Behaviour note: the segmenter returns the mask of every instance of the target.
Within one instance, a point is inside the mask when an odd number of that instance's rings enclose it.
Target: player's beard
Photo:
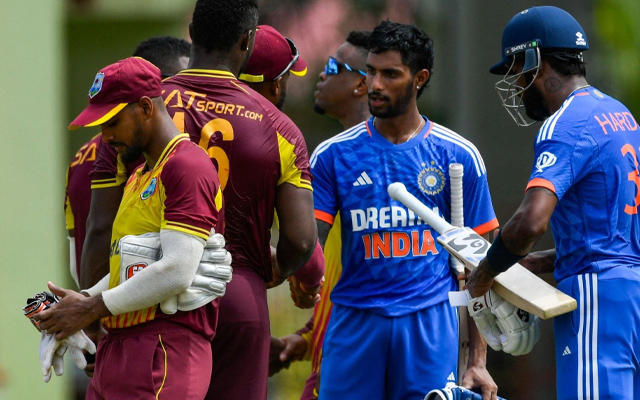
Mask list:
[[[142,138],[143,134],[142,129],[136,120],[136,129],[133,136],[133,143],[126,148],[125,152],[121,155],[121,159],[123,163],[127,164],[132,163],[138,160],[142,155],[144,151],[144,148],[142,144]]]
[[[281,96],[276,106],[279,110],[282,110],[283,107],[286,99],[286,90],[282,90]]]
[[[527,82],[525,87],[529,86],[522,95],[522,101],[525,107],[526,115],[533,120],[538,121],[543,121],[548,118],[550,114],[545,104],[542,94],[535,86],[531,84],[532,76],[524,76]]]
[[[399,98],[393,103],[389,101],[389,98],[385,96],[379,96],[389,102],[389,104],[386,109],[382,110],[374,110],[371,105],[371,93],[369,93],[369,110],[371,114],[375,117],[380,118],[393,118],[401,115],[405,113],[411,101],[415,95],[413,81],[406,86],[404,96]]]
[[[316,103],[315,105],[314,103],[314,111],[320,115],[324,115],[326,112],[326,110],[320,106]]]

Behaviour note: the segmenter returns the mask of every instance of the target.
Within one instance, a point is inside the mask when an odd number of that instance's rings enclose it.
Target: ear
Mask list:
[[[140,113],[143,120],[150,120],[153,115],[154,111],[154,105],[152,99],[146,96],[144,96],[138,101],[138,105],[137,110]]]
[[[357,85],[354,90],[354,96],[358,96],[367,95],[368,93],[368,88],[366,82],[366,77],[362,76],[358,81]]]
[[[416,73],[414,80],[414,85],[415,83],[416,88],[420,88],[424,87],[427,83],[429,79],[430,74],[428,70],[426,69],[422,69]]]
[[[240,44],[242,52],[243,51],[247,51],[252,50],[253,39],[255,32],[256,31],[251,29],[244,32],[241,38]]]
[[[271,83],[269,87],[270,93],[274,96],[272,97],[277,98],[280,96],[282,89],[283,77],[279,77],[279,78],[272,82]]]

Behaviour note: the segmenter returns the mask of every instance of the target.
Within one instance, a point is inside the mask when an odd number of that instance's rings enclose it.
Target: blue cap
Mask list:
[[[551,6],[541,6],[528,8],[514,16],[507,25],[502,35],[502,60],[491,68],[490,72],[494,74],[506,74],[512,62],[511,56],[532,47],[538,47],[542,50],[566,50],[581,51],[590,49],[583,29],[573,16],[559,8]]]

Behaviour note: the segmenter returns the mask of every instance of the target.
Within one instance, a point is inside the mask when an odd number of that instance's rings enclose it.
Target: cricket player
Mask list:
[[[70,272],[78,287],[80,287],[78,276],[80,271],[82,254],[86,231],[87,220],[90,219],[91,228],[100,230],[96,223],[105,219],[96,221],[95,212],[89,219],[92,194],[90,174],[93,170],[95,161],[102,142],[102,136],[98,134],[80,148],[69,165],[66,178],[65,215],[66,226],[69,234],[70,252]],[[132,56],[141,57],[155,65],[160,69],[163,77],[168,77],[187,67],[190,48],[189,43],[185,40],[169,36],[153,37],[139,43]],[[96,198],[102,197],[103,191],[116,190],[121,194],[124,182],[119,186],[114,183],[108,184],[103,184],[98,188],[92,188],[98,192]],[[104,231],[110,233],[113,220]],[[108,246],[110,235],[106,235],[105,240]]]
[[[509,21],[502,35],[502,60],[490,69],[491,73],[505,76],[496,85],[505,106],[518,125],[527,125],[537,121],[544,121],[534,141],[535,159],[522,204],[494,241],[486,257],[469,276],[467,286],[472,296],[480,296],[489,289],[495,276],[519,261],[535,272],[553,272],[559,289],[577,299],[578,310],[555,318],[554,323],[558,399],[629,399],[640,398],[640,374],[637,369],[640,352],[640,255],[640,181],[638,170],[639,138],[637,121],[625,106],[587,83],[583,52],[590,48],[582,26],[570,14],[556,7],[542,6],[523,10]],[[556,249],[532,254],[524,258],[548,227],[550,222]]]
[[[226,207],[224,218],[227,248],[233,255],[234,276],[221,302],[217,334],[212,343],[214,362],[208,399],[266,399],[270,337],[270,329],[266,293],[266,283],[290,276],[309,259],[318,240],[313,213],[313,197],[306,145],[301,135],[278,131],[270,117],[275,106],[236,78],[247,61],[253,48],[258,17],[257,4],[248,0],[197,0],[190,28],[192,48],[189,68],[163,82],[165,103],[177,126],[208,151],[217,167]],[[272,269],[270,243],[274,211],[279,215],[279,237],[276,268]],[[294,55],[290,55],[289,63],[293,64]]]
[[[465,210],[465,221],[480,234],[487,234],[498,225],[491,202],[484,163],[476,148],[461,136],[421,115],[415,102],[428,83],[433,65],[433,41],[416,26],[384,21],[374,29],[369,39],[369,52],[366,63],[369,109],[374,117],[319,145],[311,159],[314,182],[314,203],[319,235],[323,243],[336,215],[340,215],[342,223],[342,274],[331,295],[333,309],[324,342],[319,398],[325,400],[350,398],[383,399],[421,398],[429,391],[457,380],[458,325],[456,311],[448,302],[448,292],[456,290],[457,284],[450,270],[448,254],[436,242],[438,234],[402,205],[388,197],[387,187],[391,182],[401,181],[426,204],[446,219],[450,218],[450,186],[447,171],[450,163],[463,163],[466,172],[464,179],[464,204],[473,205]],[[469,367],[464,376],[463,385],[481,390],[484,400],[496,400],[497,388],[485,367],[486,344],[474,328],[470,333],[471,341]]]
[[[368,53],[368,39],[371,31],[351,31],[346,39],[328,59],[327,63],[319,76],[315,94],[315,112],[335,118],[341,123],[344,129],[350,129],[355,125],[370,118],[368,103],[365,66]],[[331,313],[332,304],[330,295],[342,272],[341,253],[342,248],[340,218],[337,214],[324,244],[325,270],[325,278],[320,293],[320,300],[314,309],[314,314],[306,325],[295,333],[275,340],[280,342],[281,351],[273,355],[270,365],[273,373],[288,365],[291,361],[301,359],[307,355],[311,357],[312,372],[306,382],[300,400],[317,399],[319,387],[319,374],[322,357],[322,345]]]
[[[220,233],[222,225],[217,217],[222,210],[222,195],[217,173],[206,153],[177,130],[163,103],[160,70],[142,58],[132,57],[103,68],[97,75],[89,92],[89,106],[71,123],[70,128],[100,125],[104,142],[132,159],[142,153],[147,161],[129,178],[112,230],[110,273],[97,284],[82,294],[49,284],[50,291],[63,298],[56,306],[41,312],[34,318],[40,321],[40,327],[59,340],[101,319],[109,333],[99,342],[94,376],[87,393],[87,399],[136,398],[159,398],[202,399],[207,391],[211,367],[210,342],[215,333],[218,310],[218,299],[190,311],[181,311],[169,316],[159,309],[159,303],[185,290],[191,285],[203,253],[205,242],[214,228]],[[145,267],[122,270],[120,246],[122,239],[130,235],[141,235],[159,231],[163,255],[161,259]]]

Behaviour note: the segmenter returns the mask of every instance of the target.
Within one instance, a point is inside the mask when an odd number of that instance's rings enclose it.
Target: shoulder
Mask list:
[[[459,134],[448,128],[432,121],[432,125],[429,137],[433,143],[444,147],[456,156],[461,161],[467,161],[467,163],[473,166],[478,176],[480,176],[486,173],[486,168],[484,162],[480,153],[473,143]]]
[[[360,143],[362,139],[366,138],[369,134],[366,125],[366,121],[365,121],[357,125],[319,144],[316,148],[311,158],[311,166],[313,167],[317,161],[318,157],[323,157],[335,149],[341,149],[347,147],[351,147]]]
[[[163,167],[163,176],[167,176],[166,172],[173,174],[177,173],[197,176],[198,175],[211,175],[215,170],[213,163],[204,149],[189,140],[181,140],[167,159]]]

